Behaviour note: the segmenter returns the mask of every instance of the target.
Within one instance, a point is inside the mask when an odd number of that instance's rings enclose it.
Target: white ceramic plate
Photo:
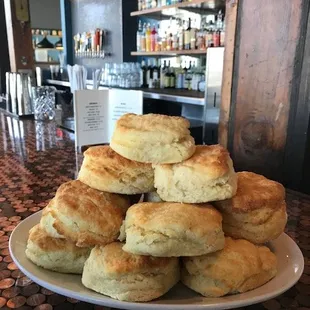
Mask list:
[[[228,309],[239,307],[264,301],[270,299],[283,293],[295,284],[302,274],[304,266],[304,261],[302,253],[296,244],[290,237],[283,233],[277,240],[273,241],[270,245],[278,260],[278,272],[276,277],[266,284],[254,290],[242,294],[232,295],[220,298],[206,298],[192,291],[181,284],[177,285],[166,294],[159,299],[146,303],[135,303],[118,301],[92,291],[84,287],[81,282],[81,276],[57,273],[43,269],[35,265],[26,257],[25,252],[28,235],[28,231],[40,221],[41,215],[41,211],[27,218],[16,227],[10,238],[9,246],[11,255],[14,261],[21,271],[35,282],[46,288],[63,295],[83,301],[91,303],[115,308],[126,309],[156,310],[161,309],[175,310]]]

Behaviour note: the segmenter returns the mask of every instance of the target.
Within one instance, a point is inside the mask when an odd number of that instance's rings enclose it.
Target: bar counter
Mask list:
[[[39,123],[32,120],[19,120],[0,113],[0,235],[0,309],[34,309],[38,310],[63,309],[67,310],[72,309],[111,309],[106,307],[96,306],[59,295],[40,286],[33,282],[22,273],[13,262],[9,254],[8,243],[9,237],[12,231],[18,223],[30,215],[42,209],[54,195],[59,185],[75,177],[83,157],[75,154],[74,138],[73,134],[56,127],[54,123]],[[289,190],[287,190],[288,223],[286,229],[286,233],[295,240],[301,249],[305,258],[305,267],[303,275],[297,284],[288,291],[276,298],[263,303],[241,308],[245,309],[298,309],[303,310],[310,309],[310,196]]]

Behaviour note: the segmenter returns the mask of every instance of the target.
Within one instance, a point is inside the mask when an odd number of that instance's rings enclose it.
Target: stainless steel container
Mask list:
[[[12,113],[20,116],[33,114],[33,108],[31,96],[31,91],[32,83],[30,75],[26,73],[18,73],[6,72],[6,80],[7,86],[6,84],[7,93],[6,97],[7,101],[7,110]]]
[[[10,87],[10,72],[6,72],[6,102],[6,110],[9,112],[13,111],[12,110],[11,96]]]
[[[31,97],[31,79],[29,75],[28,74],[18,73],[17,76],[17,93],[18,111],[18,115],[28,115],[33,114],[32,102]]]
[[[17,95],[17,78],[16,73],[10,73],[10,88],[9,86],[11,97],[11,112],[14,114],[18,114],[18,110]]]

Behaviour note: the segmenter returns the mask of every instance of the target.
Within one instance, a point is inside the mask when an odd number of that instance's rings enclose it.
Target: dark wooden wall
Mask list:
[[[0,0],[0,93],[5,91],[5,72],[10,71],[10,67],[8,49],[7,35],[6,28],[5,15],[4,6],[4,2]]]
[[[291,181],[291,173],[295,174],[294,165],[291,161],[290,153],[296,155],[292,141],[300,134],[296,132],[291,138],[292,129],[296,123],[296,113],[302,113],[305,120],[309,115],[309,103],[305,104],[307,97],[300,98],[298,94],[306,89],[300,89],[302,79],[309,79],[310,67],[310,46],[306,48],[309,56],[304,58],[309,8],[309,0],[239,0],[238,7],[234,54],[233,60],[225,56],[225,65],[233,64],[232,87],[224,90],[224,95],[231,94],[231,102],[222,107],[221,120],[228,120],[228,127],[223,122],[220,128],[220,143],[227,145],[232,155],[237,170],[248,170],[260,173],[294,187]],[[298,129],[307,132],[309,119]],[[303,141],[308,137],[304,134]],[[304,147],[306,142],[302,141]],[[308,64],[307,69],[304,64]]]
[[[24,27],[17,19],[15,9],[15,1],[11,0],[1,0],[4,2],[5,12],[6,25],[8,41],[9,52],[10,62],[10,67],[12,72],[16,72],[20,70],[32,70],[34,66],[34,59],[32,43],[31,23],[30,21],[24,24]]]

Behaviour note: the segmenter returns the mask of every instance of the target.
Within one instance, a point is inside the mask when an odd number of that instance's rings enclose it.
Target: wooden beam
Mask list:
[[[224,63],[223,75],[222,84],[221,101],[220,116],[218,136],[219,136],[219,143],[227,148],[228,144],[228,131],[230,115],[232,84],[233,75],[234,59],[235,42],[236,26],[238,6],[238,0],[226,0],[226,38],[225,42]]]
[[[284,172],[283,166],[287,139],[288,122],[291,105],[291,95],[295,84],[293,83],[296,78],[294,69],[300,62],[298,49],[301,36],[302,19],[305,2],[304,0],[259,0],[239,0],[237,33],[235,47],[233,85],[230,113],[229,137],[228,146],[231,151],[235,166],[237,170],[248,170],[263,174],[268,177],[282,181]]]
[[[4,0],[7,32],[8,40],[10,61],[11,71],[16,72],[20,70],[25,70],[29,69],[32,70],[34,66],[34,62],[32,42],[32,36],[30,22],[30,18],[28,22],[22,23],[17,19],[15,7],[15,0]],[[28,9],[29,7],[29,1],[27,1]]]

